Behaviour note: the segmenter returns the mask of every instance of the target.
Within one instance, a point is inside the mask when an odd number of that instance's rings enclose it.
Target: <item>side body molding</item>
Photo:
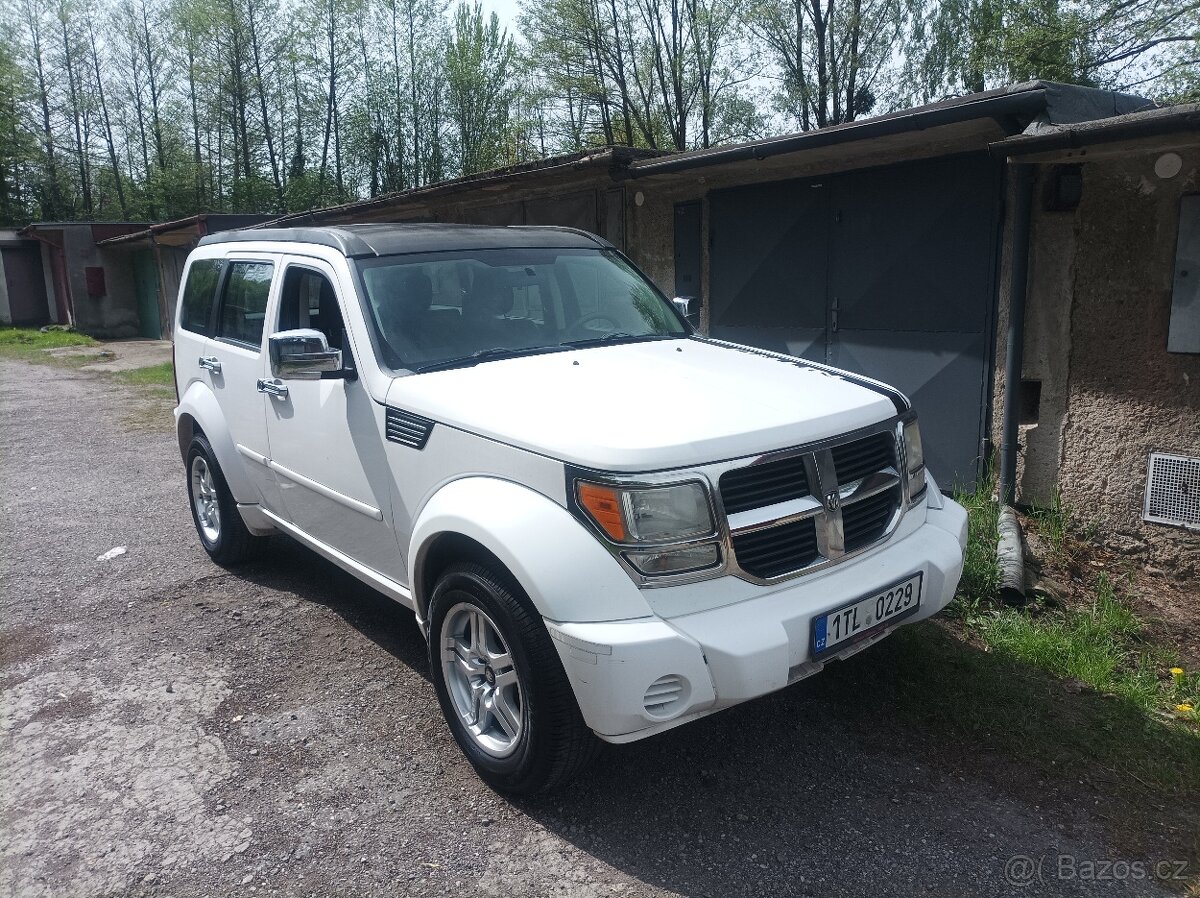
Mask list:
[[[180,430],[180,420],[183,415],[190,415],[207,437],[213,449],[231,492],[238,503],[257,503],[259,499],[257,491],[247,475],[242,461],[230,433],[223,413],[215,395],[207,385],[199,381],[193,381],[187,388],[175,410],[176,424],[181,454],[186,454],[187,444]]]
[[[495,555],[512,573],[543,617],[558,622],[582,622],[624,620],[648,617],[652,613],[637,587],[605,548],[566,509],[536,491],[510,481],[492,477],[475,476],[454,480],[439,489],[426,503],[415,522],[408,555],[410,580],[418,615],[423,623],[430,596],[423,592],[423,568],[435,539],[446,533],[457,533],[476,541]]]

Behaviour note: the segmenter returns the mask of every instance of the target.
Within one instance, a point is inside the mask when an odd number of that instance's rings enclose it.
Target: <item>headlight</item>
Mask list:
[[[693,482],[661,487],[624,487],[578,481],[577,494],[580,506],[613,542],[625,545],[650,545],[685,541],[705,537],[715,532],[706,488],[699,483]]]
[[[908,486],[908,497],[910,504],[915,504],[924,494],[926,488],[925,471],[922,443],[918,423],[915,419],[904,424],[903,428],[906,470]]]

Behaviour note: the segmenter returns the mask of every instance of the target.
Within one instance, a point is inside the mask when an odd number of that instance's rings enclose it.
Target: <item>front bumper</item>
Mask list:
[[[586,723],[603,739],[613,742],[633,741],[776,690],[821,670],[828,660],[847,658],[902,626],[929,618],[952,600],[962,571],[967,534],[967,512],[959,505],[946,499],[940,508],[928,507],[924,525],[871,553],[811,578],[801,577],[778,589],[755,587],[753,597],[710,610],[668,618],[654,617],[615,622],[579,623],[546,622],[573,687]],[[811,630],[813,618],[897,582],[919,571],[923,573],[921,608],[916,614],[819,662],[811,659]]]

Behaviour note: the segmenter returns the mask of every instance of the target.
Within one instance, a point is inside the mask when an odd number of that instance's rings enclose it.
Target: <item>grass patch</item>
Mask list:
[[[969,517],[969,534],[963,573],[955,600],[950,610],[952,615],[968,618],[976,614],[983,605],[993,602],[998,597],[1000,588],[1000,574],[997,556],[998,528],[998,505],[992,498],[994,484],[991,478],[981,478],[974,492],[956,494],[955,499],[967,509]]]
[[[1200,793],[1200,672],[1180,670],[1171,651],[1148,641],[1143,623],[1121,596],[1123,586],[1103,574],[1078,586],[1063,608],[1006,607],[999,600],[999,572],[996,559],[998,506],[992,499],[993,484],[985,479],[974,493],[956,496],[969,513],[969,539],[959,591],[948,611],[949,625],[913,628],[896,634],[911,691],[902,689],[898,700],[905,706],[908,694],[922,697],[908,712],[938,729],[977,739],[1045,769],[1060,770],[1067,764],[1089,764],[1093,769],[1133,773],[1142,783],[1164,793]],[[1051,506],[1034,511],[1034,523],[1052,557],[1062,560],[1078,547],[1072,538],[1079,526],[1071,511],[1058,499]]]
[[[126,383],[139,385],[165,387],[174,387],[174,369],[171,360],[157,365],[123,371],[114,372],[115,378]]]
[[[96,345],[96,341],[91,337],[74,331],[52,330],[44,332],[34,328],[10,328],[0,328],[0,352],[9,355],[26,356],[43,350],[75,346],[87,346]]]
[[[1015,651],[964,642],[945,628],[933,624],[902,629],[885,642],[895,654],[894,683],[886,687],[900,714],[922,730],[965,744],[1003,753],[1046,772],[1062,774],[1066,771],[1123,787],[1126,773],[1161,795],[1194,801],[1200,794],[1200,734],[1184,722],[1146,713],[1141,699],[1151,691],[1161,695],[1162,681],[1155,670],[1143,669],[1141,684],[1127,681],[1119,691],[1105,693],[1084,689],[1077,691],[1069,683]],[[877,665],[880,679],[886,678],[887,665]]]

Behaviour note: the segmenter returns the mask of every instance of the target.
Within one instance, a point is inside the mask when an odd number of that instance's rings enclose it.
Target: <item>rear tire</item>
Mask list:
[[[209,442],[204,434],[199,433],[192,439],[186,458],[189,499],[193,520],[202,545],[213,561],[222,566],[234,566],[251,559],[261,553],[266,538],[253,535],[245,525]]]
[[[498,791],[525,795],[556,788],[574,777],[598,755],[602,745],[583,720],[569,682],[543,621],[519,586],[506,575],[474,562],[452,564],[437,581],[430,604],[430,670],[437,697],[455,740],[482,779]]]

